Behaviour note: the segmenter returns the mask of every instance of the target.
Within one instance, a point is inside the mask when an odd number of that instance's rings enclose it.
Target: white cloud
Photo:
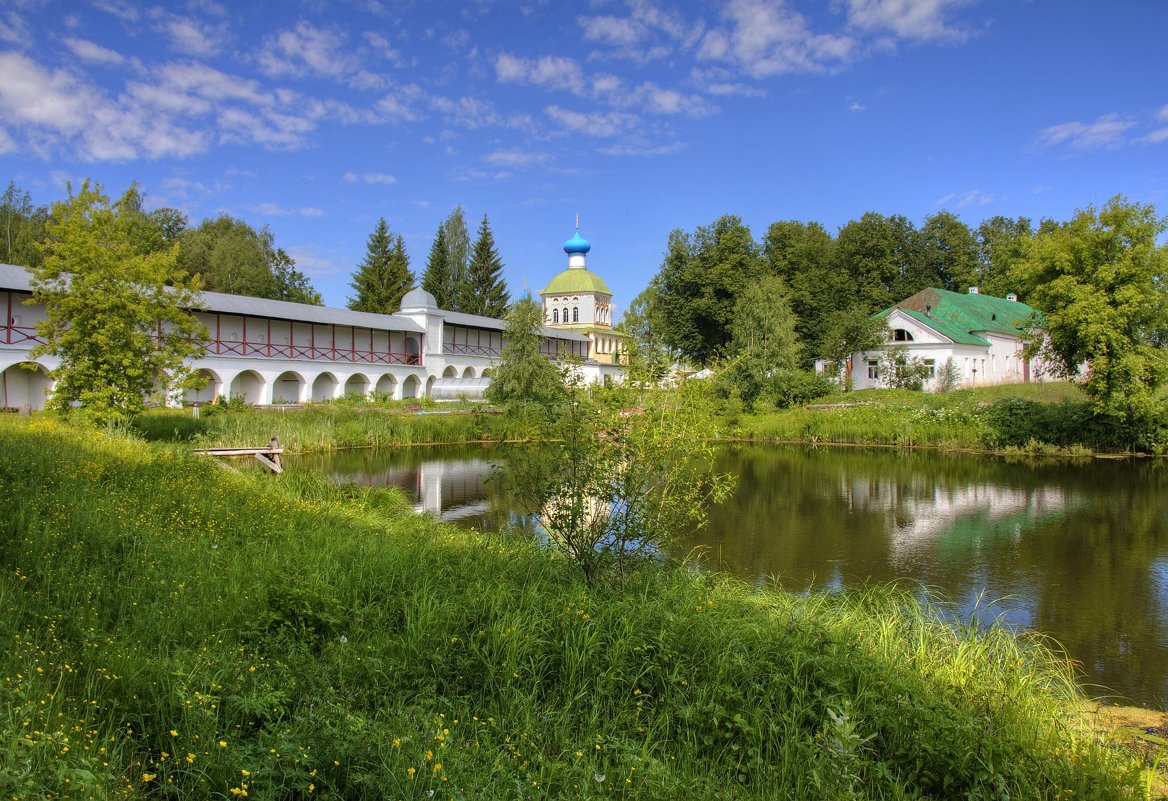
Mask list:
[[[337,274],[349,269],[352,265],[344,265],[333,259],[321,255],[317,246],[313,245],[295,245],[284,248],[293,261],[298,269],[310,277],[322,277]]]
[[[380,55],[384,58],[392,62],[397,63],[400,59],[400,52],[392,46],[389,40],[384,36],[378,33],[370,31],[363,32],[363,37],[368,44]]]
[[[364,69],[355,52],[346,48],[345,36],[340,30],[320,28],[302,20],[294,29],[286,30],[266,39],[256,59],[261,71],[271,77],[300,77],[311,76],[345,80],[357,89],[378,89],[384,86],[385,80]]]
[[[313,207],[303,207],[292,209],[283,207],[274,203],[262,203],[251,208],[253,212],[267,216],[289,216],[320,217],[324,215],[323,210]]]
[[[26,21],[15,10],[8,10],[0,18],[0,41],[21,47],[28,46],[32,41],[32,35]]]
[[[626,47],[635,45],[641,42],[648,32],[646,27],[641,23],[633,19],[608,16],[582,17],[577,17],[577,23],[583,31],[584,39],[593,42]]]
[[[887,30],[902,38],[924,41],[935,40],[961,41],[969,37],[968,31],[948,26],[945,19],[946,12],[954,8],[969,4],[970,0],[847,0],[848,21],[852,26],[865,31]]]
[[[670,155],[680,152],[684,149],[684,145],[679,142],[668,144],[658,144],[642,141],[628,141],[599,149],[602,154],[614,156],[648,157]]]
[[[851,103],[848,107],[849,111],[856,113],[866,110],[866,106],[857,101]]]
[[[580,95],[585,93],[586,84],[582,70],[576,62],[565,57],[547,56],[537,59],[526,59],[503,53],[496,58],[495,66],[497,79],[504,82],[514,82],[564,90]]]
[[[497,150],[487,155],[484,160],[493,165],[501,167],[524,167],[545,162],[550,158],[548,154],[524,150]]]
[[[0,128],[0,155],[16,152],[18,148],[16,143],[7,132],[4,128]]]
[[[412,122],[418,120],[421,116],[416,107],[424,98],[424,91],[417,84],[409,84],[396,87],[374,104],[374,108],[381,114],[383,119],[387,121],[401,121]]]
[[[390,174],[382,173],[369,172],[359,175],[354,172],[350,171],[343,174],[343,180],[349,183],[354,183],[360,181],[371,184],[376,184],[391,185],[397,182],[396,177]]]
[[[650,82],[646,82],[637,87],[626,95],[621,102],[627,107],[637,107],[649,113],[664,115],[684,114],[691,117],[701,117],[712,113],[717,110],[698,95],[688,95],[675,90],[662,88]]]
[[[545,113],[565,130],[569,132],[604,138],[613,137],[636,126],[640,119],[636,115],[614,111],[605,113],[586,113],[569,110],[554,105],[545,108]]]
[[[1119,114],[1111,113],[1100,117],[1090,123],[1075,121],[1047,127],[1038,133],[1038,143],[1040,147],[1049,147],[1065,145],[1078,150],[1092,150],[1118,147],[1125,143],[1125,135],[1136,123],[1120,118]]]
[[[111,49],[106,48],[90,41],[77,38],[69,37],[62,40],[65,44],[76,57],[88,63],[113,65],[122,64],[126,60],[122,55]]]
[[[119,18],[126,22],[137,22],[140,16],[137,8],[130,4],[119,0],[91,0],[92,5],[96,8]]]
[[[830,71],[841,66],[854,56],[858,48],[858,42],[850,36],[813,33],[806,18],[788,7],[786,0],[729,0],[722,12],[729,26],[710,30],[702,38],[697,54],[699,59],[732,63],[748,75],[758,78],[790,73]]]
[[[227,33],[226,25],[208,26],[188,17],[173,17],[166,21],[164,28],[171,37],[176,49],[187,54],[206,57],[217,54],[220,50]]]
[[[950,193],[936,200],[934,205],[960,208],[977,205],[988,205],[994,201],[994,194],[986,193],[979,189],[971,189],[963,193]]]

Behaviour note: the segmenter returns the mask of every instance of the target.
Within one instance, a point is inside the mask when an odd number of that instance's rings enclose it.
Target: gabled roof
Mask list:
[[[927,288],[893,306],[880,312],[876,316],[885,317],[897,310],[959,344],[986,345],[990,344],[979,334],[988,333],[1019,337],[1032,327],[1043,325],[1042,313],[1024,303],[982,294],[964,294],[941,289]]]

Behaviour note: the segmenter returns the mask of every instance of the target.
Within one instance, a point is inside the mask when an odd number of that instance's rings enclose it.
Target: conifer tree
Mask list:
[[[432,295],[439,309],[454,310],[455,302],[454,292],[456,288],[453,283],[449,263],[449,257],[445,234],[444,225],[439,225],[429,255],[426,268],[422,276],[421,285],[424,290]]]
[[[349,308],[354,310],[381,313],[391,313],[399,310],[402,298],[414,285],[414,277],[409,268],[409,259],[402,236],[391,233],[385,219],[381,218],[369,238],[365,260],[360,265],[351,285],[358,295],[350,301]]]
[[[463,292],[460,308],[463,312],[493,317],[502,317],[506,311],[509,301],[509,295],[502,274],[503,265],[498,254],[486,214],[485,213],[473,248],[466,281],[463,285]]]

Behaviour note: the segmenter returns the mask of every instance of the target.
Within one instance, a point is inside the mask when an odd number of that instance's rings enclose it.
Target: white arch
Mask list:
[[[337,395],[337,390],[339,383],[335,377],[329,372],[322,372],[313,382],[311,400],[317,402],[334,399]]]
[[[424,397],[432,397],[432,389],[434,384],[437,379],[435,376],[431,376],[427,379],[425,387]]]
[[[39,411],[45,408],[48,397],[52,390],[54,382],[48,369],[43,365],[36,362],[22,362],[8,367],[0,373],[0,408],[19,408],[27,407],[31,411]]]
[[[458,376],[457,369],[452,365],[448,365],[445,369],[442,375],[443,378],[452,378]]]
[[[391,399],[396,399],[397,379],[393,374],[387,373],[379,377],[375,388],[377,392]]]
[[[356,397],[363,398],[369,394],[370,381],[364,374],[356,373],[348,378],[344,386],[344,395],[348,397]]]
[[[304,377],[295,371],[285,371],[275,378],[272,387],[272,403],[277,404],[287,403],[292,404],[301,402],[304,386],[306,382]]]
[[[246,404],[253,405],[261,403],[265,386],[265,380],[260,374],[253,370],[245,370],[236,375],[229,385],[229,397],[241,397]]]
[[[461,378],[472,378],[476,377],[475,372],[473,366],[469,366],[464,369]]]
[[[200,388],[189,388],[184,391],[182,398],[183,405],[201,405],[213,402],[222,392],[223,388],[222,378],[213,370],[206,368],[201,368],[193,372],[195,376],[206,381]]]
[[[404,380],[402,384],[402,392],[401,396],[403,399],[410,398],[414,398],[418,397],[419,389],[419,381],[417,377],[413,375],[409,375]]]

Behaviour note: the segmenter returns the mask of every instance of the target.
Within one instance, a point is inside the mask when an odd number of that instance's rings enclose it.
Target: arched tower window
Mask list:
[[[578,307],[573,307],[572,312],[572,322],[574,323],[579,322],[579,311]]]
[[[913,335],[905,329],[898,328],[894,330],[893,335],[894,342],[910,342],[914,341]]]
[[[558,325],[559,321],[559,310],[554,308],[552,318],[553,316],[552,322]]]
[[[564,322],[567,323],[569,318],[568,317],[568,308],[565,306],[562,311],[563,319]]]

